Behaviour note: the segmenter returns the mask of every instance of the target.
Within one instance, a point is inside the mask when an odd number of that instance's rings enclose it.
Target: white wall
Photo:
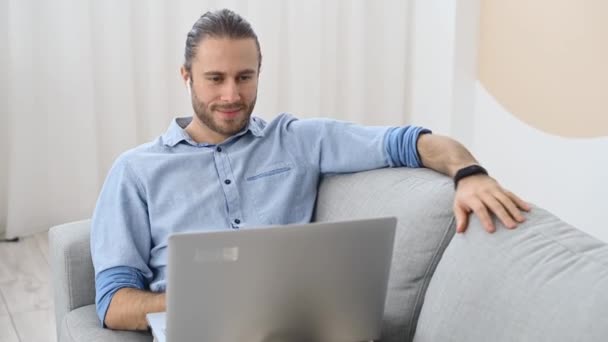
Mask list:
[[[565,138],[545,133],[524,123],[511,114],[494,99],[481,84],[477,84],[477,94],[476,98],[474,148],[478,156],[494,175],[511,189],[530,201],[549,210],[565,221],[608,243],[608,230],[605,225],[608,220],[608,137],[585,139]]]
[[[441,1],[415,0],[413,6],[411,42],[411,78],[409,82],[410,110],[411,123],[431,128],[435,133],[449,134],[453,133],[451,128],[454,100],[454,76],[455,34],[454,36],[456,0]]]
[[[412,5],[411,62],[411,77],[408,90],[411,104],[409,108],[411,122],[431,128],[437,133],[450,135],[471,148],[473,130],[472,126],[477,62],[476,58],[479,5],[477,0],[415,0]]]

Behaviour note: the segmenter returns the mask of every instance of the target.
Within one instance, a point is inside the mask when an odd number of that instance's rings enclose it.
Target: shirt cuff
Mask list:
[[[384,143],[384,147],[388,157],[388,162],[391,167],[405,167],[418,168],[423,166],[417,149],[417,144],[418,138],[421,134],[432,133],[431,130],[422,127],[409,125],[411,126],[397,127],[390,128],[385,135]]]

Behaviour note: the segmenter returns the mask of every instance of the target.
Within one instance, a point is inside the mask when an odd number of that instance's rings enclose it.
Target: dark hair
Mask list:
[[[228,9],[213,11],[209,11],[202,15],[194,24],[187,36],[184,57],[185,57],[184,66],[188,73],[191,73],[192,60],[196,54],[196,49],[199,43],[204,39],[208,37],[239,39],[250,38],[254,39],[258,52],[258,70],[260,69],[262,56],[258,39],[250,24],[246,20],[236,13]]]

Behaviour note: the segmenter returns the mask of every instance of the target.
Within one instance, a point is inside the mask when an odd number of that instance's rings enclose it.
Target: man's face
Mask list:
[[[218,142],[222,141],[238,132],[246,126],[256,103],[258,78],[259,74],[258,65],[258,52],[254,39],[213,38],[207,37],[198,45],[196,55],[192,62],[191,72],[190,76],[192,80],[191,98],[194,111],[200,121],[203,134],[209,137],[209,142]]]

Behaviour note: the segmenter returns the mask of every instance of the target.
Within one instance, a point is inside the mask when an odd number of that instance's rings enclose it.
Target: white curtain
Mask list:
[[[90,217],[98,192],[113,161],[121,152],[162,134],[174,116],[191,114],[191,108],[179,74],[186,34],[196,19],[207,10],[226,7],[235,10],[251,22],[259,37],[262,48],[263,62],[256,114],[269,120],[280,112],[288,111],[300,117],[324,116],[374,125],[398,125],[406,122],[408,71],[409,0],[317,0],[295,1],[271,0],[193,1],[131,0],[0,0],[0,69],[2,77],[0,131],[0,231],[4,229],[6,237],[22,236],[65,222]]]

